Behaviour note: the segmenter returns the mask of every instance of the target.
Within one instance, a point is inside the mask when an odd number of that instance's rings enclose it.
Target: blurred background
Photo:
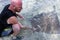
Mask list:
[[[21,12],[19,13],[24,16],[25,19],[23,20],[18,18],[19,22],[20,22],[25,26],[27,26],[32,28],[36,31],[33,31],[29,29],[23,30],[23,28],[20,32],[19,36],[23,36],[25,37],[21,40],[60,40],[60,0],[22,0],[23,4],[23,8]],[[5,5],[10,4],[10,0],[0,0],[0,14],[3,9]],[[4,37],[3,40],[10,40],[10,37]]]

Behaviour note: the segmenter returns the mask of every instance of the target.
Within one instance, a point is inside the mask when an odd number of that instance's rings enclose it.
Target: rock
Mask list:
[[[50,12],[52,13],[42,13],[35,16],[31,19],[31,23],[33,28],[36,28],[37,32],[38,31],[49,33],[59,33],[59,30],[57,29],[60,29],[59,25],[59,21],[56,13]]]

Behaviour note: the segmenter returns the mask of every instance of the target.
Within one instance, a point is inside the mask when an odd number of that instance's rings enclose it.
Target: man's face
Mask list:
[[[15,4],[15,9],[13,9],[17,12],[20,12],[22,9],[22,3],[18,4]]]

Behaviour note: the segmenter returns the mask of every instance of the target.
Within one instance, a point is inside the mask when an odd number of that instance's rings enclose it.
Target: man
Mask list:
[[[18,33],[19,33],[21,28],[23,28],[23,25],[22,24],[18,22],[17,17],[18,15],[20,18],[24,18],[24,17],[16,13],[16,12],[20,12],[22,9],[22,0],[11,0],[11,4],[10,4],[6,6],[5,7],[1,13],[0,16],[0,36],[2,32],[5,28],[6,28],[10,26],[12,26],[13,31],[13,35],[11,36],[16,37]]]

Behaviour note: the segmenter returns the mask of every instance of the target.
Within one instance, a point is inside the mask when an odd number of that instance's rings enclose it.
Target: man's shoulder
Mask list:
[[[8,8],[10,4],[9,4],[7,5],[3,8],[3,9],[1,13],[6,13],[7,10],[8,12]]]
[[[9,4],[5,6],[3,10],[8,10],[8,7],[11,5]]]
[[[10,5],[11,4],[7,4],[4,8],[8,8]]]

